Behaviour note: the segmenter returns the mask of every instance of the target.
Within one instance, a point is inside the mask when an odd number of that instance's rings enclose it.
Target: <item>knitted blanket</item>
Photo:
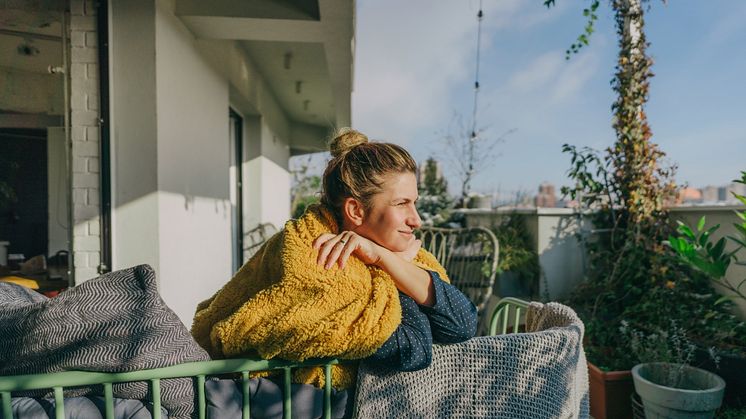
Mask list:
[[[75,370],[110,372],[124,372],[169,366],[186,362],[209,360],[208,356],[194,341],[180,320],[164,303],[158,293],[154,272],[148,265],[143,265],[107,274],[74,287],[51,299],[14,284],[0,284],[0,375],[36,374]],[[194,394],[191,378],[163,380],[161,384],[162,404],[168,409],[170,418],[189,418],[194,410]],[[145,399],[148,393],[147,382],[114,384],[114,397],[129,399]],[[66,390],[65,397],[73,397],[96,393],[101,394],[100,389],[86,388]],[[38,397],[45,396],[52,392],[40,391],[16,394]]]
[[[401,310],[397,288],[389,275],[379,268],[366,265],[354,256],[350,258],[344,269],[334,267],[328,270],[316,263],[318,251],[312,248],[313,241],[324,233],[339,231],[331,213],[324,206],[316,205],[308,208],[300,219],[288,221],[283,230],[272,237],[235,275],[226,285],[211,298],[199,304],[191,330],[195,340],[215,358],[257,354],[265,359],[278,358],[296,361],[321,357],[333,357],[345,359],[360,359],[373,354],[395,330],[401,321]],[[355,368],[343,365],[333,367],[332,378],[334,387],[347,388],[354,380]],[[438,272],[447,281],[446,273],[433,256],[421,249],[414,261],[419,265]],[[323,369],[305,369],[296,374],[295,381],[323,385]]]
[[[555,303],[531,303],[527,315],[527,333],[474,338],[459,344],[434,346],[431,367],[415,372],[392,372],[385,368],[363,363],[359,371],[355,416],[360,419],[373,419],[407,417],[416,418],[428,417],[532,419],[541,418],[589,418],[587,366],[582,345],[584,326],[571,308]]]

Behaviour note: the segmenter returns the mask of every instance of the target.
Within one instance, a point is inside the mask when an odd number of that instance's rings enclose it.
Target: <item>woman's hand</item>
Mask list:
[[[314,249],[319,249],[317,264],[322,265],[327,269],[331,268],[335,263],[339,264],[340,268],[344,268],[349,257],[354,253],[361,261],[367,265],[377,264],[381,260],[381,255],[384,249],[380,246],[372,241],[351,231],[344,231],[337,235],[329,233],[323,234],[316,239],[313,244]]]

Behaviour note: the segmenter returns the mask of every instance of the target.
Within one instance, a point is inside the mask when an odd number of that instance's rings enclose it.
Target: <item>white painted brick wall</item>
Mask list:
[[[76,284],[97,276],[97,269],[100,262],[100,210],[99,143],[100,139],[99,114],[99,87],[97,37],[96,26],[96,11],[91,1],[70,0],[71,19],[70,27],[71,47],[70,53],[71,61],[71,124],[73,177],[72,181],[73,211],[74,217],[73,258]]]

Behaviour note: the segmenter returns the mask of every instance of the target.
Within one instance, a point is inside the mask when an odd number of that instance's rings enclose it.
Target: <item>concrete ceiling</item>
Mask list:
[[[62,113],[63,99],[62,95],[63,77],[49,73],[49,67],[59,67],[63,65],[62,44],[60,19],[62,14],[53,8],[45,10],[21,9],[21,6],[33,6],[32,2],[17,2],[7,5],[0,5],[0,95],[0,126],[5,127],[39,126],[43,123],[47,125],[60,125],[59,117],[45,118],[51,115],[58,115]]]
[[[208,2],[201,0],[176,0],[176,13],[197,38],[213,40],[235,40],[240,42],[270,86],[277,100],[292,122],[317,126],[326,128],[351,125],[351,98],[353,70],[354,38],[354,1],[346,0],[257,0],[249,1],[215,0]],[[321,138],[316,151],[325,148]]]
[[[48,66],[62,66],[62,48],[60,23],[53,23],[43,28],[33,28],[5,25],[0,24],[0,67],[36,73],[48,73]]]

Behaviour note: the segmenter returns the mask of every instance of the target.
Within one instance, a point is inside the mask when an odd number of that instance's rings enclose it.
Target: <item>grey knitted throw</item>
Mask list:
[[[358,377],[355,417],[365,419],[400,418],[504,418],[508,419],[567,418],[589,418],[587,365],[582,345],[584,326],[572,309],[557,303],[531,303],[527,315],[527,333],[474,338],[459,344],[434,346],[432,366],[416,372],[396,372],[366,364],[361,365]]]
[[[124,372],[169,366],[186,362],[209,360],[207,353],[197,345],[186,328],[171,309],[159,297],[154,271],[147,264],[107,274],[72,288],[51,299],[29,291],[17,285],[0,283],[0,375],[38,374],[74,370],[84,370],[106,372]],[[161,380],[162,403],[171,418],[189,418],[194,410],[194,386],[190,378]],[[119,398],[144,399],[148,396],[148,384],[141,382],[113,385],[114,395]],[[100,393],[100,388],[66,390],[65,397]],[[35,396],[44,396],[47,391],[31,393]]]

